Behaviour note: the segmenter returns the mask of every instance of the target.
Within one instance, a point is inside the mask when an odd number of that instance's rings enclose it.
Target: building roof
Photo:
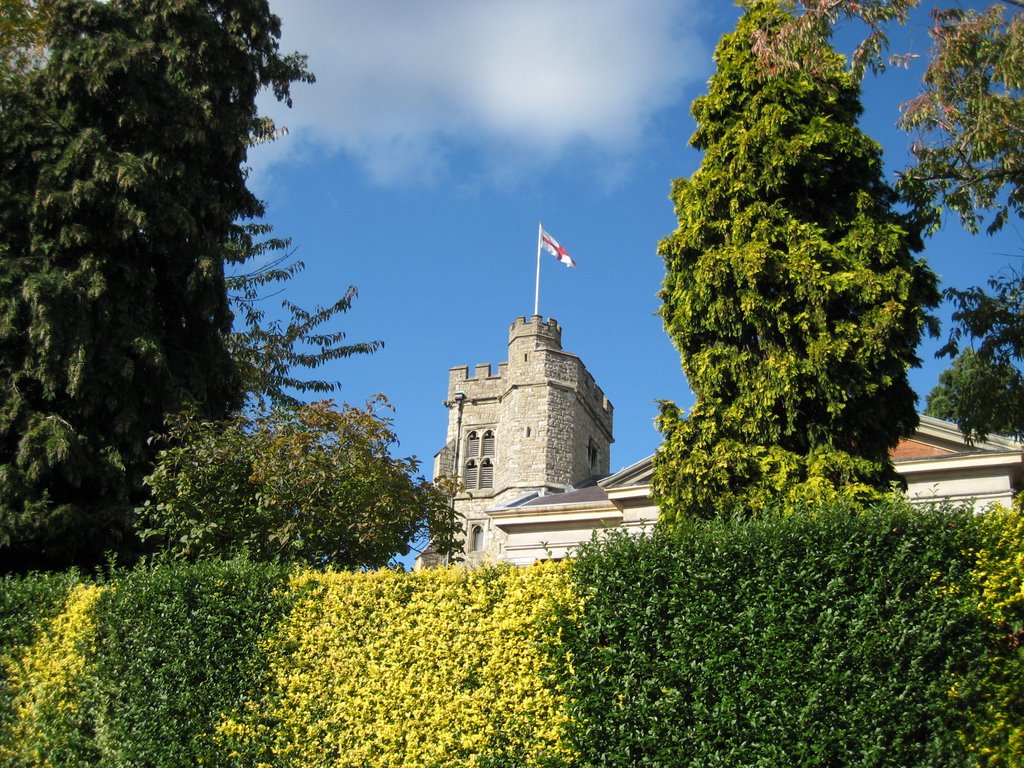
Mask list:
[[[992,435],[985,440],[972,444],[966,440],[955,424],[921,414],[919,425],[913,437],[903,439],[889,454],[898,470],[900,464],[932,459],[953,459],[959,457],[981,457],[987,454],[1019,453],[1024,450],[1024,445],[1007,437]],[[532,494],[525,500],[521,499],[506,506],[527,507],[548,507],[608,500],[608,491],[650,485],[653,473],[653,454],[603,478],[591,478],[586,485],[562,493]]]

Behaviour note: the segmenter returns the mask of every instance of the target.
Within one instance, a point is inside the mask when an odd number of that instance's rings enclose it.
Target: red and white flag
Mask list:
[[[569,255],[565,249],[548,233],[542,229],[541,232],[541,243],[543,248],[553,255],[558,261],[564,264],[568,267],[576,267],[576,263]]]

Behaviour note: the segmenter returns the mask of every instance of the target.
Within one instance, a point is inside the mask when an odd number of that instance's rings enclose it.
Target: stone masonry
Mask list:
[[[446,404],[449,411],[446,445],[435,457],[435,476],[452,474],[454,468],[467,488],[455,498],[455,509],[462,519],[466,541],[465,561],[473,563],[501,556],[504,535],[491,522],[486,510],[504,506],[533,495],[563,492],[592,477],[609,474],[613,407],[579,358],[561,349],[561,328],[554,319],[519,317],[509,328],[508,360],[499,364],[495,374],[489,364],[476,365],[471,376],[468,366],[450,368]]]

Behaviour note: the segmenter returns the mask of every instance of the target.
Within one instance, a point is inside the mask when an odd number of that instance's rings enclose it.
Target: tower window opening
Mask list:
[[[476,429],[467,433],[465,441],[466,448],[462,479],[466,490],[485,489],[493,488],[494,470],[493,458],[496,452],[496,435],[494,429],[487,429],[483,431]]]
[[[469,552],[478,552],[483,550],[483,542],[484,536],[483,527],[479,525],[475,525],[472,527],[469,544]]]
[[[587,452],[589,470],[593,472],[597,463],[598,449],[593,439],[588,439]]]

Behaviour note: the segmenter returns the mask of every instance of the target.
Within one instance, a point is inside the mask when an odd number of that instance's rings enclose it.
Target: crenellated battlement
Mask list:
[[[516,341],[522,339],[532,338],[536,346],[550,349],[561,350],[562,329],[554,318],[545,319],[539,315],[534,315],[528,318],[520,316],[511,324],[509,331],[509,344],[511,348]]]
[[[498,398],[508,388],[507,363],[503,362],[498,365],[496,374],[492,374],[492,366],[488,364],[476,364],[471,376],[469,366],[459,366],[451,368],[449,372],[448,397],[450,399],[458,392],[462,392],[471,400]]]

